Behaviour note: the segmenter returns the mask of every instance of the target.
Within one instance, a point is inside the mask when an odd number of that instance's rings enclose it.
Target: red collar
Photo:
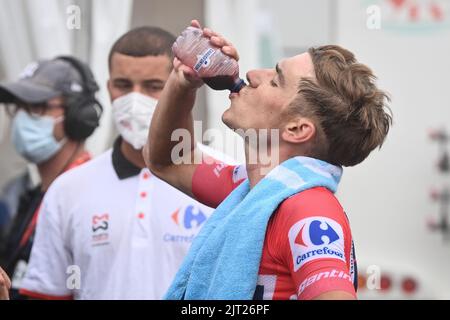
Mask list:
[[[92,158],[89,152],[85,151],[71,163],[70,164],[64,171],[65,172],[69,170],[79,166],[87,162]]]

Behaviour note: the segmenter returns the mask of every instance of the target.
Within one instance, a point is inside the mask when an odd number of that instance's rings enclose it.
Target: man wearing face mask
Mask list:
[[[155,27],[141,27],[130,31],[117,40],[110,52],[108,90],[111,98],[114,120],[120,135],[115,142],[113,148],[83,166],[63,175],[53,183],[44,199],[29,266],[21,292],[35,298],[110,299],[161,299],[168,288],[192,241],[210,214],[211,209],[188,197],[151,174],[144,164],[142,149],[146,141],[150,122],[159,97],[172,68],[172,55],[171,46],[175,39],[170,33]]]
[[[0,84],[0,103],[8,103],[9,113],[13,116],[11,134],[12,141],[18,153],[31,163],[37,166],[41,182],[37,187],[28,186],[31,182],[27,175],[20,178],[18,184],[23,186],[21,194],[8,194],[13,204],[16,199],[17,207],[12,204],[10,209],[16,212],[7,235],[3,241],[2,264],[12,281],[11,299],[21,298],[18,292],[22,280],[25,273],[34,237],[36,222],[40,212],[42,198],[52,182],[62,173],[90,160],[90,156],[84,146],[84,142],[93,132],[98,124],[103,109],[95,97],[98,87],[88,66],[73,57],[65,56],[49,60],[45,60],[30,64],[24,71],[18,82]]]

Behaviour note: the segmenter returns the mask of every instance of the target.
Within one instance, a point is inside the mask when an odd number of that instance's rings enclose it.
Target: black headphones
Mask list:
[[[68,62],[77,70],[81,77],[82,83],[80,92],[77,92],[68,87],[64,94],[66,99],[65,103],[66,107],[65,110],[64,127],[65,133],[69,139],[76,141],[83,141],[89,137],[99,125],[99,123],[103,110],[101,103],[96,99],[95,94],[99,89],[92,72],[89,67],[79,60],[71,56],[62,56],[55,58]]]

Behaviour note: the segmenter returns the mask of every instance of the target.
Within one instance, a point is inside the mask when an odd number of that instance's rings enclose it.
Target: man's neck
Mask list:
[[[69,165],[85,152],[84,143],[80,142],[68,141],[64,145],[60,151],[54,156],[48,160],[41,164],[37,165],[38,169],[41,179],[41,189],[44,193],[53,181],[62,173],[66,170]]]
[[[124,157],[130,162],[134,165],[142,169],[145,168],[145,164],[144,159],[142,154],[142,150],[137,150],[133,148],[133,146],[128,143],[123,139],[122,138],[120,149]]]
[[[265,174],[262,174],[261,166],[257,164],[251,164],[247,163],[246,165],[246,169],[250,184],[250,188],[252,188],[261,180],[265,177]]]
[[[246,159],[246,169],[250,184],[250,188],[252,188],[264,178],[269,172],[280,164],[289,159],[302,154],[299,152],[298,148],[293,148],[285,146],[280,146],[274,150],[268,148],[266,154],[259,154],[256,158],[257,161],[250,162],[252,159],[249,152],[254,152],[254,154],[257,154],[255,150],[246,145],[245,147]],[[253,155],[253,161],[255,158]]]
[[[250,184],[250,188],[252,188],[269,173],[272,169],[278,165],[277,161],[272,161],[272,153],[269,149],[265,158],[265,159],[252,148],[246,144],[245,148],[246,158],[246,169]]]

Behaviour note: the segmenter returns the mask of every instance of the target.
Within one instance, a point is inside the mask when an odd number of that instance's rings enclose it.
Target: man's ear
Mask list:
[[[313,121],[308,118],[300,117],[288,122],[283,128],[281,136],[284,141],[297,144],[307,142],[311,140],[314,136],[316,132],[316,127]]]
[[[107,81],[107,89],[109,97],[111,102],[113,101],[112,96],[113,89],[112,84],[112,82],[110,78]]]

